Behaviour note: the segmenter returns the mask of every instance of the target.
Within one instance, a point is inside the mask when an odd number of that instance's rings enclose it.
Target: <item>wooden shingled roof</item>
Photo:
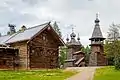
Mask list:
[[[96,17],[94,30],[93,31],[92,36],[89,40],[100,38],[98,39],[105,39],[102,34],[99,23],[101,21],[97,18],[99,17]]]
[[[103,38],[103,36],[99,26],[95,26],[94,30],[93,31],[91,39],[94,38]]]
[[[0,37],[0,44],[5,44],[14,43],[20,41],[18,42],[28,40],[32,39],[35,35],[36,35],[41,32],[45,29],[49,27],[51,27],[52,28],[50,24],[50,22],[49,22],[39,25],[29,28],[22,32],[15,33],[11,35],[7,35],[3,36]],[[55,36],[57,36],[56,40],[57,38],[62,46],[63,44],[64,46],[64,42],[54,30],[53,28],[52,30]]]

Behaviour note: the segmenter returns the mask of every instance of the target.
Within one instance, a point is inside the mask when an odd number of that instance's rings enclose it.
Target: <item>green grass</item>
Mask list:
[[[25,71],[4,71],[0,70],[0,80],[63,80],[77,73],[78,72],[70,71],[56,70],[39,70]]]
[[[95,75],[94,80],[120,80],[120,70],[115,70],[114,67],[103,67],[105,68],[101,68],[97,69]]]

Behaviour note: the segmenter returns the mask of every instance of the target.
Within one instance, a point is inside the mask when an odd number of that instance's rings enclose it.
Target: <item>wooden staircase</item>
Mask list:
[[[85,62],[83,62],[84,58],[83,56],[82,58],[81,58],[75,62],[75,65],[78,67],[86,65],[85,64]]]

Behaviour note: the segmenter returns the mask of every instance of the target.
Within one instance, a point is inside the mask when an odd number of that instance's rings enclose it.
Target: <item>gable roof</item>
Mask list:
[[[4,43],[13,43],[19,41],[27,40],[31,39],[31,37],[35,35],[37,33],[42,29],[48,25],[48,23],[44,23],[46,24],[39,25],[31,28],[29,28],[23,32],[17,33],[17,34],[13,36]]]
[[[29,40],[39,32],[43,30],[45,28],[47,28],[50,23],[50,22],[43,24],[32,27],[27,29],[23,32],[19,32],[11,35],[8,35],[0,37],[0,44],[5,44],[3,45],[16,42],[21,41]],[[60,41],[62,40],[60,39],[59,39]],[[56,34],[57,34],[57,33],[56,32]]]

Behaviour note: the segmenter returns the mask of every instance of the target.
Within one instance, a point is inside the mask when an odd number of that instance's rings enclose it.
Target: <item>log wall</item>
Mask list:
[[[18,68],[16,61],[17,61],[18,57],[18,50],[16,49],[4,48],[0,48],[0,68],[3,69],[13,69]]]
[[[27,41],[21,41],[23,42],[18,42],[10,45],[13,47],[19,49],[19,68],[23,69],[27,69]]]
[[[29,44],[29,50],[30,64],[30,68],[54,68],[58,67],[58,44],[56,40],[57,39],[54,39],[53,35],[50,34],[48,30],[47,32],[46,30],[44,31],[39,35],[34,38]]]

